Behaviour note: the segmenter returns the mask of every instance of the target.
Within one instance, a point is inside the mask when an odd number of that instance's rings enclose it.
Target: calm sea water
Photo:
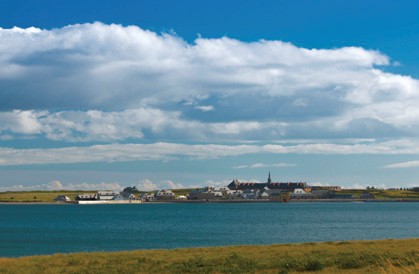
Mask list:
[[[419,237],[419,203],[298,203],[278,204],[274,203],[252,204],[204,204],[150,204],[128,205],[0,205],[0,257],[4,257],[86,251],[104,251],[212,246],[252,244],[263,244],[349,240]]]

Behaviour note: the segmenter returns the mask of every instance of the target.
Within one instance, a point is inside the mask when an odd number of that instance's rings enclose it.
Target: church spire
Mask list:
[[[271,182],[271,178],[270,171],[269,172],[268,179],[267,183],[270,184],[271,184],[272,180]]]

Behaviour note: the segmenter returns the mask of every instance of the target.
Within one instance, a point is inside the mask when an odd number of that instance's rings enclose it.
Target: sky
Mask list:
[[[338,185],[348,188],[382,187],[419,187],[419,1],[405,1],[277,1],[271,0],[249,1],[78,1],[19,1],[1,0],[0,5],[0,191],[44,189],[121,189],[128,185],[144,190],[225,185],[234,179],[265,182],[270,171],[273,181],[289,182],[304,181],[311,185]]]

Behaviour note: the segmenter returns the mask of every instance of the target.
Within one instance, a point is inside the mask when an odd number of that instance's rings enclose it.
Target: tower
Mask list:
[[[269,172],[267,184],[271,184],[272,180],[271,182],[271,177],[270,172]]]

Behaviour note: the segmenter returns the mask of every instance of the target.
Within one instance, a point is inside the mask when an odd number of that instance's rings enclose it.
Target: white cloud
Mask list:
[[[259,139],[276,140],[283,137],[314,138],[342,137],[371,138],[418,136],[419,132],[419,87],[418,80],[411,77],[386,73],[379,66],[390,66],[389,58],[381,52],[357,47],[346,47],[334,49],[307,49],[279,41],[244,42],[228,38],[208,39],[200,37],[190,44],[173,34],[159,34],[136,27],[95,23],[74,25],[52,30],[29,28],[0,29],[0,110],[0,135],[43,135],[52,140],[79,141],[107,141],[147,138],[169,140],[186,138],[197,141],[208,139]],[[197,118],[211,113],[212,121]],[[190,109],[203,111],[200,116]]]
[[[63,185],[60,181],[54,180],[56,181],[51,181],[48,185],[51,189],[52,190],[61,190],[63,189]]]
[[[327,183],[317,182],[312,182],[311,181],[310,186],[329,186],[331,185]]]
[[[181,159],[187,158],[192,159],[213,159],[230,156],[234,156],[254,154],[341,154],[345,155],[350,154],[419,154],[419,140],[397,140],[395,141],[385,141],[373,143],[334,144],[330,143],[309,143],[293,145],[265,144],[267,145],[227,145],[209,144],[195,145],[189,144],[167,143],[139,144],[118,144],[96,145],[84,147],[74,147],[39,149],[30,149],[0,148],[0,165],[4,166],[19,165],[44,164],[64,164],[73,163],[106,162],[137,161],[158,160],[163,161]]]
[[[342,186],[343,189],[366,189],[367,186],[366,185],[358,184],[360,183],[355,183],[350,186]]]
[[[45,111],[34,111],[36,110],[24,111],[0,112],[0,135],[3,131],[4,136],[10,136],[9,133],[30,135],[37,134],[42,134],[47,138],[51,140],[62,140],[74,142],[99,141],[107,141],[122,140],[130,138],[141,139],[144,135],[143,131],[145,130],[152,134],[159,136],[165,136],[167,130],[172,136],[177,132],[186,136],[193,136],[193,129],[200,132],[204,129],[203,125],[195,121],[188,121],[181,118],[179,112],[175,111],[163,111],[153,108],[140,108],[138,109],[129,109],[117,112],[107,112],[95,110],[85,111],[63,111],[52,113]]]
[[[38,116],[42,116],[46,112],[40,111],[42,112],[24,111],[19,110],[15,110],[10,112],[0,112],[0,132],[7,130],[9,130],[15,133],[26,134],[37,134],[41,132],[42,127],[38,120]]]
[[[183,184],[179,183],[175,183],[170,180],[165,180],[160,183],[160,187],[163,188],[175,189],[179,189],[186,188]]]
[[[128,109],[121,111],[114,111],[108,112],[96,110],[82,111],[65,111],[55,112],[31,110],[23,111],[0,112],[0,138],[5,139],[12,139],[11,134],[28,135],[42,135],[51,140],[57,141],[62,140],[72,142],[79,142],[102,141],[108,142],[129,139],[143,139],[147,133],[147,138],[162,138],[198,140],[213,140],[227,136],[235,136],[240,135],[244,137],[248,134],[262,137],[268,131],[272,133],[266,136],[270,138],[286,127],[285,123],[264,123],[248,121],[238,122],[209,123],[193,120],[185,119],[179,111],[165,111],[154,108],[139,108],[137,109]]]
[[[218,181],[208,180],[200,184],[192,185],[188,185],[189,188],[200,188],[204,186],[215,187],[224,187],[228,185],[231,181],[231,180]]]
[[[155,184],[151,181],[147,179],[145,179],[138,183],[137,186],[136,186],[138,190],[143,191],[149,191],[158,190],[159,188],[157,184]]]
[[[257,122],[233,122],[229,123],[214,123],[210,125],[211,129],[211,131],[217,134],[231,134],[236,135],[242,133],[251,132],[260,130],[263,126],[261,123]]]
[[[154,183],[151,181],[147,179],[144,180],[140,181],[136,186],[138,190],[143,191],[152,191],[164,189],[179,189],[188,188],[183,185],[184,184],[178,183],[174,183],[173,181],[169,180],[164,180],[159,183]]]
[[[206,106],[196,106],[195,109],[200,110],[204,112],[206,112],[213,111],[214,109],[214,107],[210,105]]]
[[[388,189],[388,188],[386,184],[371,185],[365,184],[355,183],[350,186],[342,186],[343,189],[367,189],[369,187],[374,187],[376,189]]]
[[[57,180],[48,183],[35,185],[22,185],[4,186],[0,186],[0,191],[22,191],[43,190],[47,190],[51,191],[60,190],[84,190],[88,191],[99,190],[105,190],[120,191],[124,188],[117,183],[104,183],[106,182],[98,183],[79,183],[75,184],[71,183],[64,184]]]
[[[390,169],[399,168],[410,168],[419,167],[419,161],[408,161],[406,162],[396,163],[384,166],[383,168],[392,168]]]
[[[233,167],[233,168],[237,169],[252,168],[267,168],[272,167],[281,168],[288,167],[292,167],[296,166],[295,164],[283,163],[275,163],[271,164],[259,163],[254,163],[256,164],[246,165],[241,165]]]
[[[21,191],[44,190],[54,191],[57,190],[77,190],[92,191],[103,190],[122,191],[125,186],[118,183],[104,183],[106,182],[98,183],[63,183],[57,180],[55,180],[48,183],[43,184],[31,185],[20,185],[4,186],[0,186],[0,191]],[[169,180],[164,180],[157,184],[147,179],[145,179],[135,184],[136,188],[142,191],[151,191],[163,189],[178,189],[187,188],[182,184],[173,182]]]

